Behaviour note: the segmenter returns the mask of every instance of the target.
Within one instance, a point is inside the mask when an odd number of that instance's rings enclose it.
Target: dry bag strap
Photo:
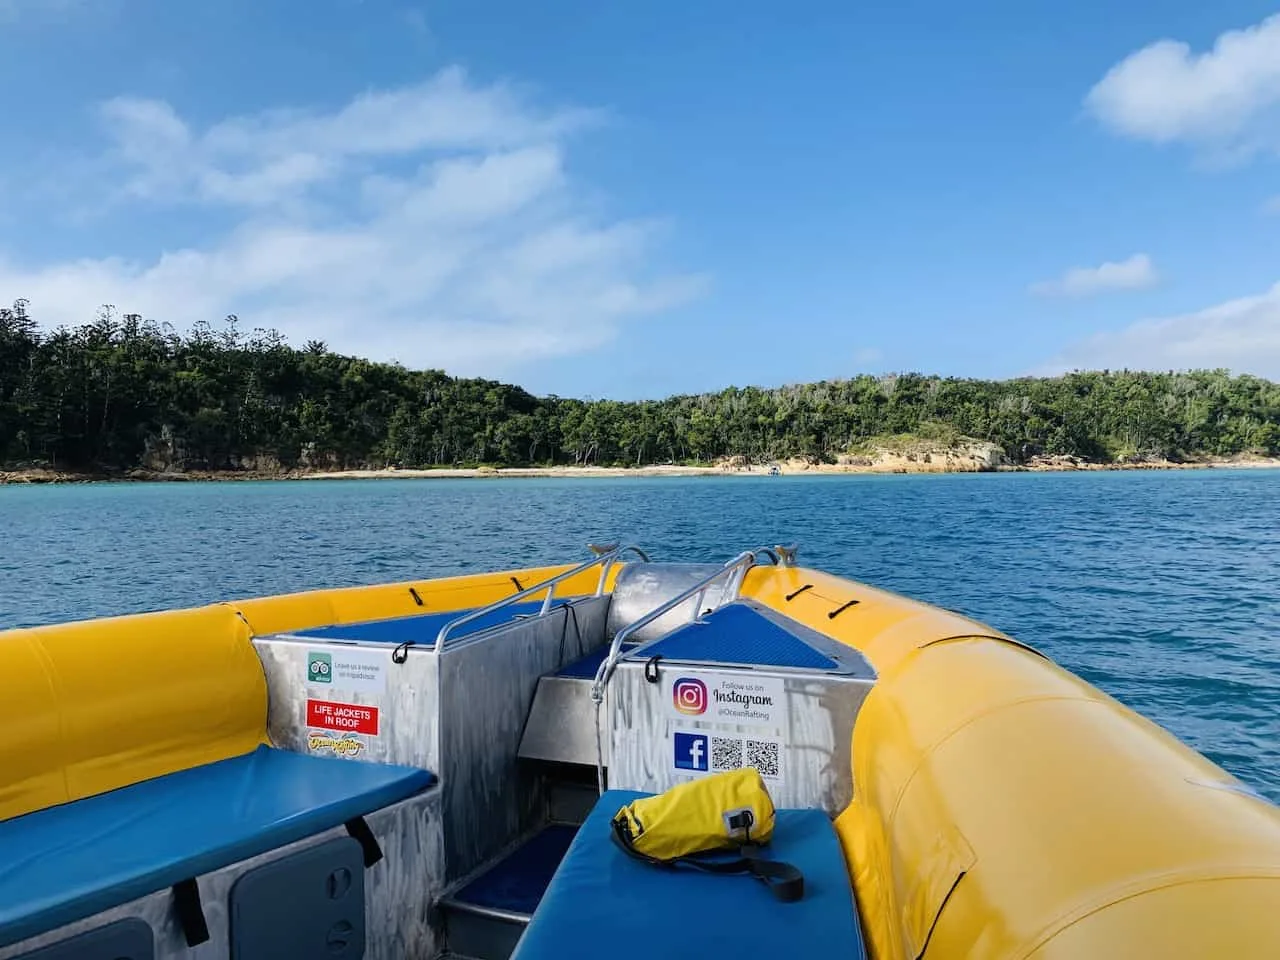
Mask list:
[[[743,860],[747,863],[747,870],[767,885],[776,898],[783,902],[799,901],[804,895],[804,877],[800,870],[791,864],[761,857],[759,847],[743,847],[741,851]]]
[[[733,859],[704,859],[693,856],[678,857],[671,860],[661,860],[636,850],[623,818],[619,817],[612,821],[612,834],[615,841],[624,852],[636,859],[655,866],[673,868],[681,864],[710,873],[725,874],[748,873],[764,882],[779,901],[788,902],[800,900],[804,892],[804,876],[794,865],[761,857],[757,846],[740,847],[740,856]]]

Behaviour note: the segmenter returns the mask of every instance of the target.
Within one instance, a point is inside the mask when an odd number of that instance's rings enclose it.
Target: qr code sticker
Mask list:
[[[743,740],[734,738],[713,737],[711,745],[711,769],[716,770],[732,770],[741,768],[743,764]]]
[[[762,777],[771,778],[776,778],[780,777],[779,764],[779,742],[745,740],[745,747],[746,757],[745,766],[757,768]]]

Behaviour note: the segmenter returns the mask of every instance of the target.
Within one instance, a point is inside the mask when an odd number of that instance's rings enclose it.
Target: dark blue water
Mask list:
[[[1280,470],[1201,472],[778,478],[361,481],[0,487],[0,628],[294,591],[572,560],[585,555],[584,543],[619,538],[645,545],[657,559],[717,560],[762,543],[798,540],[803,562],[967,613],[1022,639],[1172,731],[1259,790],[1280,801]]]

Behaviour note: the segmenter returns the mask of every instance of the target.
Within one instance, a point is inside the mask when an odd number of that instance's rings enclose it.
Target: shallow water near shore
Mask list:
[[[308,589],[569,561],[586,556],[584,543],[618,538],[644,546],[657,559],[720,560],[760,544],[798,541],[802,562],[969,614],[1027,642],[1174,733],[1274,800],[1280,800],[1280,470],[1220,470],[1142,473],[556,479],[311,481],[220,484],[113,484],[0,487],[0,629]]]

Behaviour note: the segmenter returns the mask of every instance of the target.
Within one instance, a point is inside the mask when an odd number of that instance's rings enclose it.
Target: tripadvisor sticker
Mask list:
[[[312,685],[326,685],[335,690],[369,693],[383,693],[386,689],[386,668],[387,654],[382,651],[357,648],[353,649],[327,651],[311,650],[306,654],[307,684]]]
[[[321,652],[311,652],[308,657],[308,683],[321,683],[328,684],[332,682],[332,659],[330,654]]]

